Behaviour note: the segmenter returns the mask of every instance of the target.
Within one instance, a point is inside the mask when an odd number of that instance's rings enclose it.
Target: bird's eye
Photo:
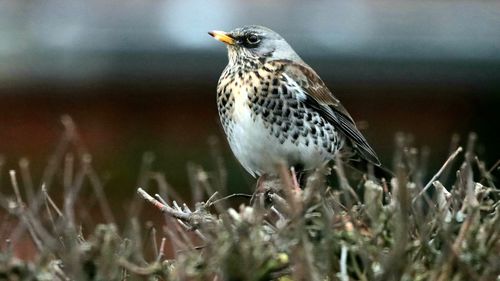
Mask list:
[[[250,44],[254,45],[260,42],[260,38],[256,35],[255,34],[251,34],[247,36],[246,41]]]

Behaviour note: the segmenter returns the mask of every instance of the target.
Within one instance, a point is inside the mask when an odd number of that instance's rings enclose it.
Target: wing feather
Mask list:
[[[307,105],[319,112],[324,118],[333,124],[350,140],[354,147],[353,148],[364,158],[375,165],[379,166],[380,162],[376,154],[356,126],[352,118],[345,108],[335,96],[330,91],[318,75],[308,66],[304,64],[285,60],[281,60],[274,63],[281,65],[280,70],[281,72],[295,81],[304,91],[306,97],[304,101]]]

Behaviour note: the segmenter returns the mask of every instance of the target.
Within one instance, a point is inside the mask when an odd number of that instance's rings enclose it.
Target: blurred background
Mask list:
[[[117,205],[127,207],[121,199],[134,197],[143,152],[150,151],[156,155],[154,169],[164,172],[168,182],[181,193],[188,190],[187,163],[198,163],[212,170],[215,165],[210,150],[210,140],[217,137],[228,172],[231,191],[250,191],[255,183],[237,163],[230,152],[219,124],[215,103],[216,83],[227,62],[225,47],[206,34],[211,29],[228,30],[247,24],[264,25],[280,33],[317,72],[360,124],[365,135],[384,163],[390,166],[396,131],[413,134],[417,147],[429,147],[431,151],[430,169],[436,170],[447,157],[451,135],[458,132],[464,140],[470,130],[478,133],[482,159],[490,166],[499,158],[500,60],[500,1],[329,1],[325,0],[307,1],[197,1],[193,0],[171,1],[110,0],[104,1],[28,1],[0,1],[0,152],[5,158],[5,169],[17,168],[20,157],[30,158],[34,178],[39,178],[62,133],[60,118],[64,113],[72,116],[93,157],[98,173],[105,179],[106,191]]]

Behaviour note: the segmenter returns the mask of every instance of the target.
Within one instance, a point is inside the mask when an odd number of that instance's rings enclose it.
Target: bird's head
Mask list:
[[[273,60],[286,59],[294,61],[301,61],[300,57],[295,52],[289,44],[277,33],[265,27],[253,25],[237,28],[229,32],[219,31],[212,31],[208,33],[218,40],[226,44],[228,48],[229,63],[234,64],[250,62],[257,63],[264,63]]]

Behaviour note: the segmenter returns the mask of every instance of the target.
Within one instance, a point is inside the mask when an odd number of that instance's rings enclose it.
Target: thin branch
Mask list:
[[[448,158],[443,165],[420,192],[414,199],[413,197],[412,203],[415,203],[417,199],[421,196],[431,187],[433,182],[437,180],[446,168],[450,165],[460,152],[462,152],[463,148],[462,147],[458,147]]]
[[[16,198],[17,204],[18,202],[19,207],[23,206],[23,203],[19,188],[18,184],[15,170],[10,170],[9,173],[12,185]]]
[[[29,166],[29,160],[26,158],[21,158],[19,161],[19,165],[21,177],[24,187],[26,191],[27,201],[28,204],[32,204],[35,197],[33,183]]]
[[[236,194],[232,194],[219,199],[215,200],[209,204],[208,205],[209,207],[220,202],[221,201],[230,199],[235,197],[239,197],[252,198],[252,196],[251,194],[241,193],[234,193]]]
[[[138,188],[137,191],[140,196],[147,201],[152,204],[161,211],[170,215],[177,219],[181,220],[186,223],[190,225],[192,229],[197,229],[200,225],[210,223],[214,223],[215,219],[211,214],[207,213],[202,209],[198,209],[194,211],[189,210],[185,204],[184,209],[180,208],[174,200],[173,202],[174,208],[170,206],[159,201],[145,191],[141,188]],[[203,206],[205,204],[200,204]]]
[[[63,213],[62,212],[57,206],[48,193],[46,189],[44,184],[43,183],[41,188],[42,192],[42,195],[43,193],[44,197],[50,205],[56,212],[59,217],[63,217]]]
[[[165,251],[166,237],[162,237],[161,244],[160,242],[160,247],[158,251],[158,255],[156,261],[159,262],[162,260],[165,255]]]
[[[348,248],[344,245],[343,244],[341,248],[340,267],[340,280],[343,281],[349,281],[349,277],[347,271],[347,262]]]
[[[105,194],[104,189],[102,182],[97,174],[91,165],[89,163],[88,172],[88,176],[91,184],[95,193],[102,213],[107,223],[115,223],[115,219],[112,211],[111,210],[109,203]]]

